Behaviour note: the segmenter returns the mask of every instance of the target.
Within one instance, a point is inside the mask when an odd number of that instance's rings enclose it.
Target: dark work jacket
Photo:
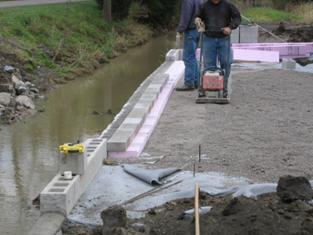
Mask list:
[[[230,27],[232,30],[237,28],[240,24],[241,20],[241,16],[239,10],[231,3],[226,0],[222,0],[217,4],[212,3],[211,0],[208,0],[202,5],[196,17],[200,17],[204,21],[205,25],[206,35],[212,37],[225,37],[227,36],[220,30],[225,27]]]
[[[196,27],[194,22],[196,14],[200,9],[200,7],[203,1],[201,0],[182,0],[181,7],[180,21],[176,31],[182,33],[188,30],[195,29]]]

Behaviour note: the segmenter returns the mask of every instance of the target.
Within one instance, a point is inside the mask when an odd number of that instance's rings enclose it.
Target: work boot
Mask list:
[[[226,91],[225,89],[223,92],[223,98],[227,98],[225,99],[229,98],[228,93],[227,89]]]
[[[187,85],[185,84],[181,86],[175,88],[176,91],[191,91],[195,89],[194,86],[190,85]]]

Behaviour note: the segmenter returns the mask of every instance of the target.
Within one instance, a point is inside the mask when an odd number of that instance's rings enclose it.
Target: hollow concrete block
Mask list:
[[[93,151],[87,159],[85,174],[81,175],[75,175],[71,180],[65,180],[61,174],[57,174],[43,190],[40,195],[40,210],[42,213],[51,212],[57,212],[67,216],[77,202],[81,195],[86,189],[89,184],[92,180],[102,165],[102,161],[107,157],[107,143],[106,139],[97,139],[97,141],[88,140],[86,145],[87,147],[91,145],[94,149]]]

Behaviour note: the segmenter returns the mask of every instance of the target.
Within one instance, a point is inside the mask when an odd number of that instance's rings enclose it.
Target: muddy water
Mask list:
[[[112,61],[90,77],[71,82],[50,93],[47,101],[43,103],[45,111],[26,121],[7,127],[1,127],[0,136],[0,234],[23,234],[30,228],[32,223],[39,217],[39,211],[32,204],[32,200],[37,197],[40,192],[57,172],[57,146],[63,143],[86,139],[99,133],[113,120],[114,116],[106,111],[111,110],[113,114],[118,113],[121,107],[143,80],[164,61],[165,54],[173,45],[173,35],[168,35],[154,40],[142,47],[134,49]]]

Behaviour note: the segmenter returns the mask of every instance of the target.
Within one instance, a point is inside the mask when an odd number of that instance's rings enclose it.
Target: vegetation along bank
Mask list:
[[[1,123],[11,123],[21,119],[31,113],[35,113],[34,99],[44,97],[39,94],[67,81],[89,74],[121,53],[126,52],[128,48],[144,44],[153,36],[165,31],[171,27],[177,8],[176,1],[130,1],[118,0],[112,1],[112,21],[106,21],[102,10],[103,1],[93,0],[88,0],[83,2],[32,6],[4,9],[0,9],[0,23],[1,27],[0,38],[0,117]]]

